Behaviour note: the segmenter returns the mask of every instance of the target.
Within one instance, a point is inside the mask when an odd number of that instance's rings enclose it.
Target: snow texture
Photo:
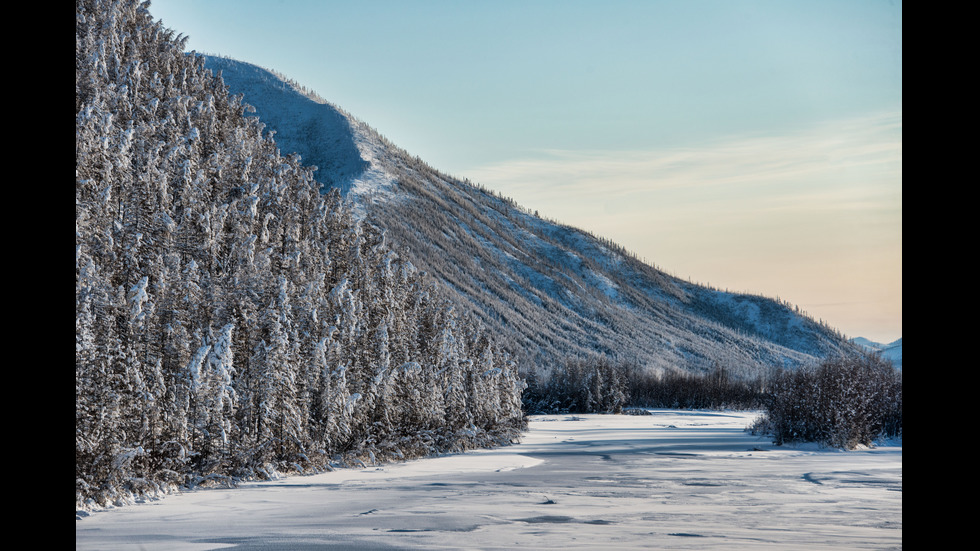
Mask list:
[[[759,412],[649,410],[650,415],[534,416],[522,444],[422,460],[242,485],[235,489],[200,490],[155,501],[96,513],[76,520],[76,548],[108,551],[130,549],[183,551],[230,548],[259,549],[777,549],[781,551],[825,549],[900,549],[902,545],[902,442],[847,452],[814,446],[778,447],[744,430]]]

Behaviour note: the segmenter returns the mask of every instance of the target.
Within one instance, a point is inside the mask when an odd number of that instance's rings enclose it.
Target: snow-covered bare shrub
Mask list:
[[[885,436],[900,436],[902,432],[902,384],[901,373],[888,363],[876,357],[871,356],[862,358],[832,359],[814,367],[782,371],[773,378],[765,399],[765,414],[754,430],[772,435],[777,444],[795,441],[816,442],[833,447],[852,449],[860,445],[870,445],[879,438]]]

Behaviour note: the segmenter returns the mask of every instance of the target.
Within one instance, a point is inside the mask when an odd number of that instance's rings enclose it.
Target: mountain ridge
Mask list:
[[[902,339],[901,337],[889,343],[879,343],[863,337],[855,337],[852,342],[873,353],[880,355],[884,359],[890,361],[897,369],[902,369]]]
[[[502,196],[463,179],[445,175],[390,142],[373,128],[284,76],[247,63],[216,56],[205,56],[205,66],[222,76],[231,93],[241,94],[284,152],[298,152],[305,164],[318,166],[315,177],[326,188],[339,188],[362,216],[385,231],[389,240],[415,265],[453,292],[462,308],[499,334],[516,355],[533,365],[546,368],[567,357],[602,354],[654,370],[708,371],[721,364],[736,373],[754,376],[773,366],[790,367],[813,363],[829,356],[857,353],[858,348],[833,329],[781,301],[756,295],[729,293],[682,280],[642,262],[620,246],[586,231],[542,218]]]

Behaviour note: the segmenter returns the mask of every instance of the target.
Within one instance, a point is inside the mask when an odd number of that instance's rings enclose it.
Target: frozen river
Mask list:
[[[633,549],[900,549],[902,545],[902,447],[888,446],[845,452],[812,447],[778,447],[743,430],[757,414],[752,412],[653,410],[651,415],[559,415],[531,417],[530,430],[520,445],[398,464],[246,484],[234,489],[202,490],[102,512],[76,520],[76,549],[202,550],[213,549],[263,550],[404,549]]]

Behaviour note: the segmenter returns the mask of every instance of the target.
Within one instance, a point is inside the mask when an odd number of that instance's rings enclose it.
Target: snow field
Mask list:
[[[96,513],[76,522],[76,549],[200,550],[229,548],[262,549],[896,549],[902,548],[902,445],[845,452],[812,446],[778,447],[744,430],[759,412],[651,410],[651,415],[549,415],[532,417],[528,433],[519,445],[422,460],[242,485],[238,488],[195,491],[153,502]]]

